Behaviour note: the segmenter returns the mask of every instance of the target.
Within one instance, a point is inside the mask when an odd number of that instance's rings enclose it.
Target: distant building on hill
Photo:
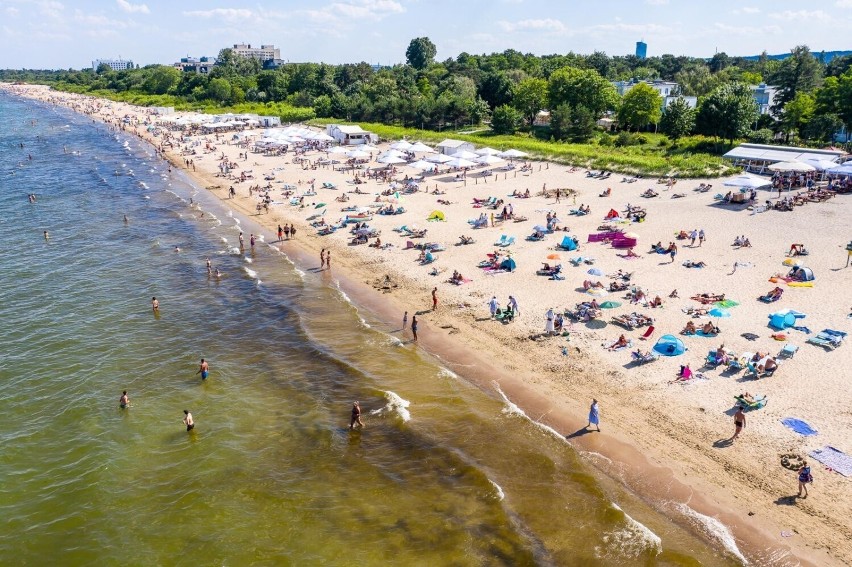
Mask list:
[[[115,71],[121,71],[135,68],[133,62],[129,60],[117,59],[97,59],[92,61],[92,69],[96,71],[100,65],[106,65]]]
[[[216,58],[203,56],[199,58],[191,57],[187,57],[181,58],[179,62],[173,64],[173,67],[184,72],[193,72],[201,74],[208,74],[216,63]]]
[[[764,82],[756,86],[751,86],[752,92],[755,100],[758,106],[759,113],[762,115],[769,114],[773,105],[775,104],[775,97],[779,91],[778,87],[766,85]]]
[[[640,59],[645,59],[647,54],[647,44],[643,41],[637,41],[636,43],[635,56]]]
[[[243,57],[258,59],[262,62],[270,60],[281,60],[280,49],[271,44],[267,45],[261,45],[259,48],[250,46],[252,44],[234,44],[232,50],[237,54]]]

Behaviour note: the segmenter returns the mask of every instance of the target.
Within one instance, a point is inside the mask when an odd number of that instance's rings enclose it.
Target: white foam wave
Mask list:
[[[148,189],[149,187],[145,182],[139,181],[141,182],[138,182],[139,187],[143,189]]]
[[[339,280],[335,282],[335,288],[339,293],[342,299],[348,303],[352,304],[351,298],[344,292],[340,286],[340,284]]]
[[[505,405],[501,412],[508,416],[516,416],[527,420],[532,424],[545,432],[566,443],[568,443],[567,439],[560,433],[551,427],[529,417],[526,413],[510,400],[501,389],[496,381],[491,383],[495,389],[502,398]]]
[[[221,241],[227,244],[228,243],[228,239],[224,237],[220,237]]]
[[[254,262],[253,261],[250,257],[244,256],[244,258],[243,258],[245,262],[250,264]]]
[[[610,549],[614,548],[619,555],[636,558],[650,551],[656,556],[662,552],[662,539],[646,526],[625,513],[617,504],[611,503],[612,507],[622,513],[624,518],[624,525],[605,534],[602,539]]]
[[[257,272],[248,268],[249,267],[243,267],[243,269],[247,275],[253,279],[257,279]]]
[[[241,252],[239,248],[235,247],[231,247],[230,249],[229,247],[229,253],[232,255],[241,255]]]
[[[504,492],[500,486],[497,483],[490,479],[488,479],[489,483],[494,487],[498,501],[500,501],[504,500],[505,496]]]
[[[385,397],[387,401],[386,405],[381,408],[371,411],[370,415],[380,416],[387,414],[395,414],[404,422],[408,422],[411,417],[408,408],[410,406],[410,402],[402,398],[392,391],[384,391]]]
[[[261,243],[265,242],[265,236],[262,234],[258,234],[256,237],[257,241],[261,242]]]
[[[294,271],[299,275],[301,279],[304,279],[306,277],[306,273],[303,271],[297,268],[294,268]]]
[[[709,536],[717,540],[722,544],[726,551],[738,559],[744,565],[748,565],[748,562],[739,550],[734,537],[728,528],[717,519],[702,514],[694,510],[687,505],[680,503],[676,503],[675,508],[685,516],[695,523]]]
[[[457,374],[450,370],[446,368],[440,368],[438,372],[438,377],[449,378],[458,379],[459,377]]]

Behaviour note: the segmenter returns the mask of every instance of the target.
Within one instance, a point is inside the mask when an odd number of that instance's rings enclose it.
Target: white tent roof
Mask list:
[[[475,161],[480,164],[486,165],[490,165],[504,161],[503,159],[493,155],[483,155],[478,158]]]
[[[426,161],[436,163],[445,163],[453,159],[451,157],[444,154],[437,154],[426,157]]]
[[[464,151],[459,151],[451,154],[451,157],[456,158],[467,160],[472,160],[476,159],[480,156],[474,152]]]
[[[408,165],[417,169],[429,171],[435,169],[437,165],[424,160],[419,160],[409,164]]]
[[[771,178],[762,177],[749,173],[745,173],[726,180],[723,184],[727,186],[746,188],[757,188],[771,185]]]
[[[405,159],[401,157],[393,155],[386,155],[379,157],[376,161],[380,163],[387,164],[399,164],[406,163]]]
[[[827,170],[828,173],[835,174],[848,175],[852,175],[852,162],[848,162],[843,164]]]
[[[417,142],[408,149],[413,152],[428,153],[434,153],[435,151],[434,149],[420,142]]]
[[[444,148],[456,148],[468,143],[463,141],[451,139],[446,139],[440,143],[436,146]]]
[[[477,165],[475,162],[460,158],[456,157],[454,158],[444,164],[450,167],[472,167]]]
[[[502,157],[516,158],[517,157],[525,157],[529,154],[515,149],[511,149],[498,154]]]
[[[496,155],[502,152],[500,152],[500,151],[490,147],[485,147],[475,151],[478,155]]]
[[[810,164],[798,161],[786,161],[784,162],[778,162],[770,165],[766,168],[774,171],[791,172],[801,172],[814,171],[816,168]]]
[[[354,158],[362,158],[369,157],[370,153],[359,150],[351,150],[346,153],[347,157]]]
[[[742,144],[722,156],[729,159],[736,159],[771,162],[794,161],[803,161],[807,159],[835,159],[843,155],[842,151],[825,150],[756,144]]]
[[[808,164],[820,171],[827,170],[838,166],[838,164],[834,161],[826,159],[820,159],[808,158],[802,161]]]
[[[399,150],[409,150],[412,146],[412,144],[404,140],[395,143],[390,146],[392,149]]]

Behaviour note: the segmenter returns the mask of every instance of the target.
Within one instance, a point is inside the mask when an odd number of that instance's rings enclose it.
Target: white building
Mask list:
[[[472,152],[476,149],[473,143],[450,139],[446,139],[436,146],[440,152],[446,155],[452,155],[464,151]]]
[[[92,61],[92,69],[96,71],[100,65],[106,65],[115,71],[119,71],[133,69],[134,65],[132,61],[120,59],[97,59]]]
[[[344,125],[330,124],[326,126],[326,134],[334,138],[339,143],[345,145],[355,145],[366,144],[370,142],[378,142],[378,137],[374,134],[364,130],[359,126],[355,125]]]
[[[641,83],[643,83],[655,89],[661,97],[666,98],[666,97],[675,96],[678,91],[678,84],[675,82],[664,81],[660,80],[648,81],[639,81],[635,79],[632,79],[628,81],[618,81],[612,82],[621,97],[623,96],[635,86]]]
[[[764,82],[756,86],[751,86],[752,92],[755,100],[758,106],[759,113],[762,115],[769,114],[773,105],[775,104],[775,97],[779,91],[778,87],[766,85]]]
[[[261,45],[259,48],[250,46],[252,44],[234,44],[232,50],[237,54],[244,57],[257,59],[261,61],[274,60],[280,60],[280,49],[273,46],[275,45]]]
[[[683,98],[689,107],[693,109],[697,107],[697,97],[693,96],[682,96],[669,96],[663,97],[663,107],[664,109],[670,105],[673,102],[679,98]]]

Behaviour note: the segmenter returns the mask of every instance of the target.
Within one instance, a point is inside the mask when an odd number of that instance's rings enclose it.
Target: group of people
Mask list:
[[[296,232],[296,228],[294,224],[290,225],[285,223],[283,227],[279,224],[277,228],[277,232],[278,242],[282,241],[286,239],[295,238]]]

